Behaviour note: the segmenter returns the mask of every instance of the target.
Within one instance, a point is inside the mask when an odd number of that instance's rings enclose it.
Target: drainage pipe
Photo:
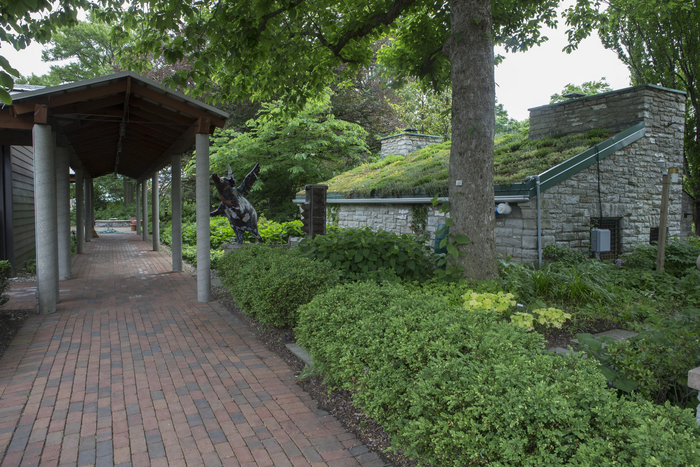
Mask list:
[[[536,186],[537,210],[537,240],[538,262],[538,269],[541,268],[542,262],[542,250],[541,227],[541,205],[540,198],[541,194],[540,187],[541,183],[540,179],[540,175],[535,175]]]

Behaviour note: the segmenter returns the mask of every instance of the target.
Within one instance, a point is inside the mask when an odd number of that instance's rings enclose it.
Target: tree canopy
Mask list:
[[[612,91],[612,89],[604,76],[598,81],[591,81],[585,82],[580,85],[575,85],[571,83],[567,84],[560,93],[553,94],[550,98],[550,104],[561,102],[567,100],[566,95],[572,93],[582,94],[586,96],[594,95],[606,92]]]

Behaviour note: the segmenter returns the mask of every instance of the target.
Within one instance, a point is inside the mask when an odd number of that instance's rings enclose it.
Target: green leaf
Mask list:
[[[459,257],[459,252],[455,246],[451,244],[450,244],[448,245],[447,246],[447,250],[450,255],[456,258]]]
[[[1,67],[7,72],[13,76],[18,77],[16,78],[20,77],[20,75],[19,71],[14,68],[10,65],[8,60],[4,57],[0,55],[0,67]]]
[[[453,242],[459,245],[469,244],[469,240],[467,236],[463,234],[456,234],[453,239]]]
[[[599,368],[605,377],[608,381],[614,381],[618,378],[618,374],[607,366],[601,365]]]
[[[638,384],[636,381],[621,376],[613,382],[613,386],[618,389],[622,391],[627,393],[631,393],[638,388]]]
[[[450,227],[452,224],[453,220],[451,218],[447,218],[445,221],[445,223],[446,227]]]
[[[1,101],[7,105],[11,105],[12,103],[12,99],[10,95],[5,89],[1,88],[0,89],[0,101]]]
[[[357,263],[361,263],[359,262],[363,261],[364,257],[361,252],[357,252],[354,258],[354,261]]]

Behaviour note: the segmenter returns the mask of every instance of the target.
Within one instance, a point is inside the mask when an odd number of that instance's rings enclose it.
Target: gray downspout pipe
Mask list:
[[[537,239],[538,261],[538,269],[541,268],[542,262],[542,250],[541,227],[541,209],[540,194],[541,196],[540,187],[540,175],[535,175],[536,185],[537,209]]]

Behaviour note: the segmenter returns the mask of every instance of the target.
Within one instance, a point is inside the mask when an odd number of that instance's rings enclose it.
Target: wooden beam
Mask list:
[[[119,106],[120,110],[125,98],[120,93],[100,99],[95,99],[85,102],[81,102],[60,106],[52,107],[52,112],[54,115],[69,114],[90,114],[96,111],[110,108],[115,106]]]
[[[15,146],[32,146],[33,142],[32,135],[31,131],[14,129],[0,129],[0,145]]]
[[[194,145],[196,135],[199,130],[199,125],[191,125],[159,158],[139,177],[138,181],[142,181],[151,177],[153,173],[160,170],[170,163],[172,155],[184,153]]]
[[[34,113],[34,124],[48,124],[48,106],[41,104],[35,104]]]
[[[125,92],[126,82],[118,82],[102,86],[90,87],[82,90],[67,92],[59,94],[53,94],[49,96],[42,96],[36,99],[16,100],[12,107],[16,115],[21,115],[34,112],[34,105],[39,104],[45,105],[50,108],[58,107],[108,96],[117,93]]]
[[[32,130],[34,123],[33,119],[31,115],[20,116],[16,116],[12,115],[11,110],[8,108],[0,111],[0,129],[17,130]]]
[[[158,123],[172,122],[187,125],[191,124],[196,117],[189,116],[180,114],[171,110],[145,100],[133,95],[131,100],[132,114],[134,114],[136,109],[141,109],[146,114],[139,113],[149,120]]]
[[[200,117],[198,120],[198,134],[209,134],[211,129],[211,122],[210,118],[206,117]]]
[[[134,93],[155,101],[161,103],[166,106],[188,115],[196,117],[206,117],[210,119],[213,124],[219,127],[223,127],[225,124],[225,120],[211,115],[207,112],[192,105],[186,102],[180,101],[162,92],[152,89],[140,84],[134,84],[132,88]]]

